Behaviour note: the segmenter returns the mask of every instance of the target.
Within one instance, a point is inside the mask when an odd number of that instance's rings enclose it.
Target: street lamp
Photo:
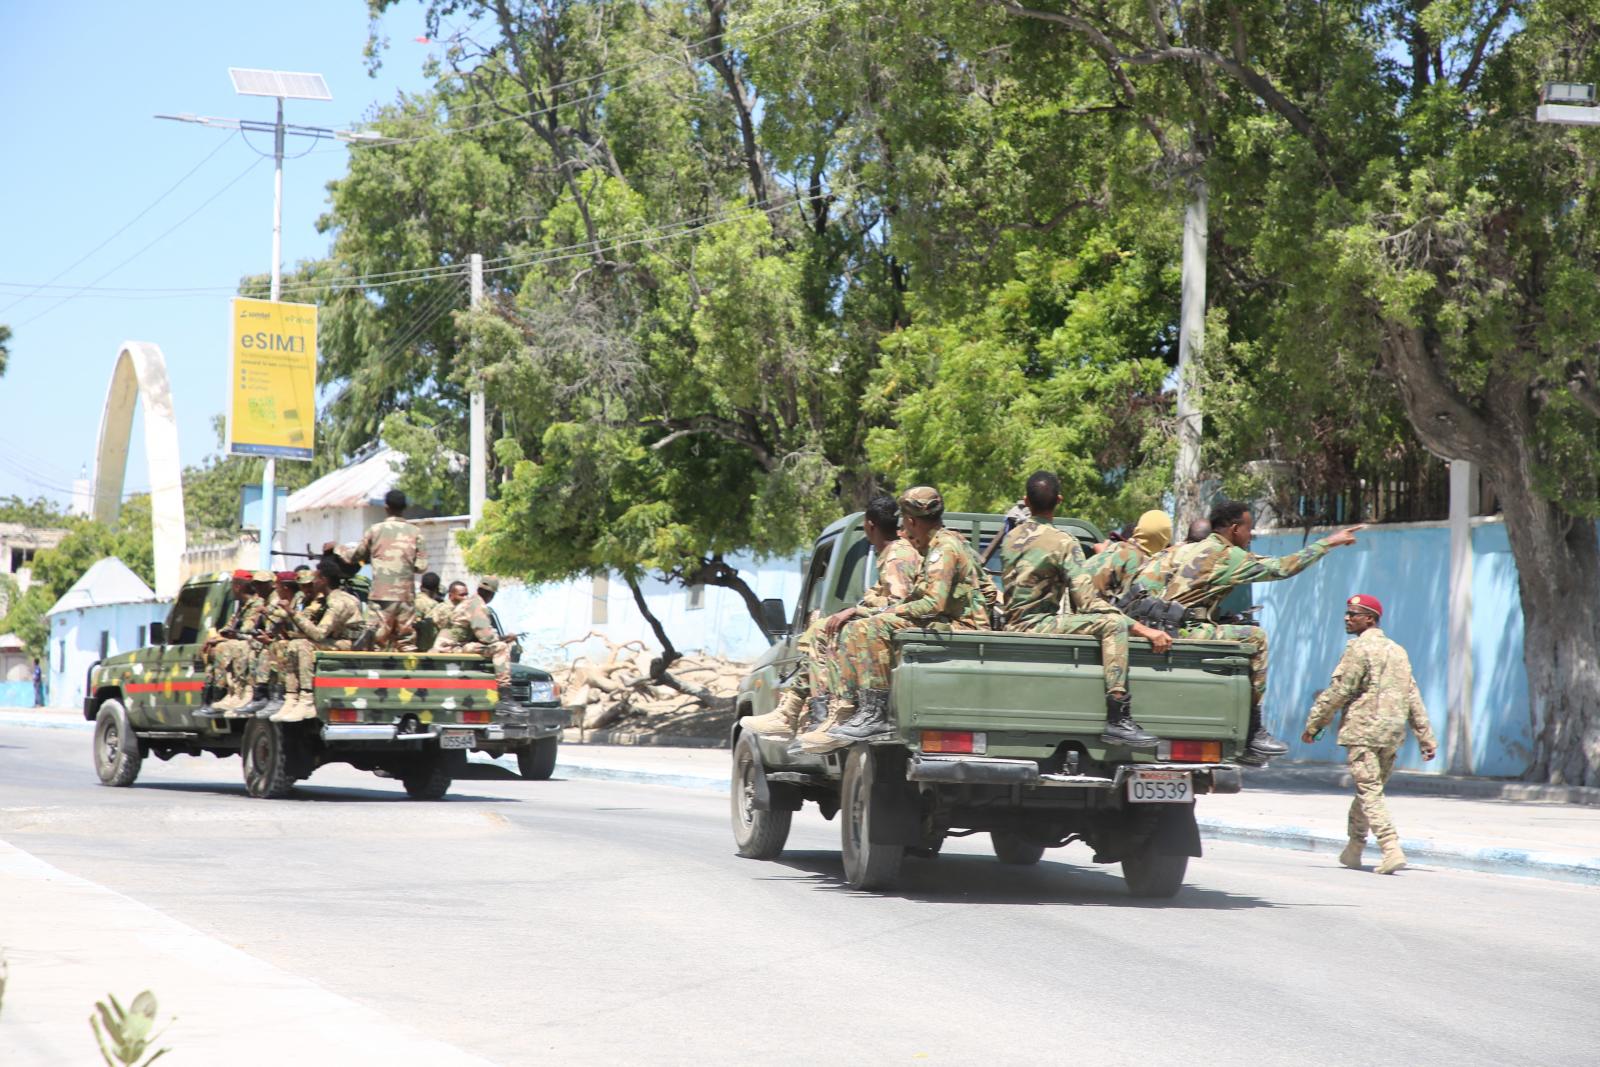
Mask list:
[[[274,204],[270,300],[277,303],[281,295],[281,250],[282,172],[285,136],[289,135],[319,138],[330,136],[341,140],[382,141],[376,135],[319,127],[288,125],[284,123],[284,100],[289,99],[331,101],[332,95],[322,74],[238,68],[228,68],[236,94],[276,98],[276,119],[271,124],[249,119],[226,119],[188,114],[155,116],[158,118],[249,132],[272,132],[274,139]],[[275,478],[275,457],[266,456],[262,480],[263,514],[260,563],[262,569],[271,570],[276,521]]]
[[[1536,121],[1557,124],[1587,126],[1600,126],[1600,106],[1596,106],[1596,89],[1593,83],[1550,82],[1546,84],[1541,93],[1541,104],[1536,111]]]

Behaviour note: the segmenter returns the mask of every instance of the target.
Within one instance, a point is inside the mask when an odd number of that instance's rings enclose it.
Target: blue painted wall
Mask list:
[[[1446,745],[1450,736],[1447,710],[1449,533],[1443,524],[1368,528],[1354,546],[1333,550],[1323,560],[1290,580],[1253,586],[1254,602],[1262,606],[1261,619],[1268,632],[1271,661],[1265,709],[1268,728],[1290,744],[1289,760],[1343,762],[1345,752],[1335,744],[1333,728],[1312,746],[1298,740],[1316,691],[1326,686],[1348,638],[1341,623],[1345,599],[1356,592],[1374,594],[1384,603],[1383,631],[1406,648],[1435,732]],[[1489,776],[1520,776],[1531,759],[1532,735],[1522,641],[1522,617],[1515,569],[1502,523],[1489,521],[1474,527],[1472,653],[1474,678],[1469,727],[1470,773]],[[1263,555],[1286,555],[1309,543],[1301,534],[1258,535],[1252,548]],[[1450,763],[1446,749],[1432,763],[1424,763],[1410,734],[1396,765],[1441,774]]]
[[[26,681],[0,681],[0,707],[34,707],[34,693],[32,680]]]

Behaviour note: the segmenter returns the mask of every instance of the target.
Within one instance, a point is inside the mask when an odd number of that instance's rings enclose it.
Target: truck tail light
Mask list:
[[[332,708],[327,711],[328,722],[338,724],[352,724],[358,722],[358,710],[350,708]]]
[[[981,732],[963,731],[938,731],[924,730],[921,735],[921,750],[926,753],[967,754],[984,754],[986,750],[986,734]]]
[[[1185,762],[1213,763],[1221,761],[1221,741],[1171,740],[1169,760]]]
[[[489,711],[467,710],[462,713],[461,722],[469,724],[486,724],[490,722],[491,714]]]

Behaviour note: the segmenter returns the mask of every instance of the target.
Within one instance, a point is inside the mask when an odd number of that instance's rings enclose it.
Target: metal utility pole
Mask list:
[[[1190,521],[1202,517],[1200,497],[1200,454],[1203,420],[1199,405],[1200,388],[1198,360],[1203,344],[1206,307],[1206,283],[1208,192],[1204,178],[1197,175],[1191,184],[1192,198],[1186,209],[1182,243],[1182,270],[1179,349],[1176,406],[1178,447],[1174,484],[1174,543],[1181,543]]]
[[[255,132],[271,132],[273,136],[274,190],[270,300],[275,303],[281,299],[283,172],[285,135],[307,136],[316,139],[330,137],[345,141],[383,143],[384,138],[360,132],[319,127],[287,125],[284,120],[284,100],[289,99],[331,101],[332,96],[321,74],[233,68],[228,69],[237,95],[272,96],[276,99],[276,119],[270,126],[257,120],[216,118],[189,114],[155,116],[162,119],[196,123],[210,127]],[[264,464],[262,483],[262,519],[260,549],[260,568],[271,571],[276,522],[276,458],[267,455]]]
[[[469,527],[475,527],[481,519],[486,498],[485,413],[485,396],[480,379],[475,381],[470,397],[469,440]],[[473,253],[470,257],[470,305],[475,311],[483,300],[483,262],[481,254]]]

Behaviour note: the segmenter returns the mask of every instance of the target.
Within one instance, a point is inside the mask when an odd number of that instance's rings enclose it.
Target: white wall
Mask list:
[[[50,617],[50,642],[47,668],[49,701],[52,707],[81,707],[88,668],[100,659],[100,636],[103,630],[108,633],[108,656],[138,648],[138,627],[143,626],[148,634],[148,623],[165,620],[170,605],[161,601],[143,603],[106,605],[66,611]]]
[[[287,520],[286,531],[276,546],[284,551],[302,553],[306,552],[308,543],[312,554],[319,554],[327,541],[346,543],[359,541],[369,526],[383,519],[385,512],[382,506],[369,506],[360,508],[343,508],[309,509],[290,513]],[[275,561],[275,567],[286,569],[302,562],[297,556]]]

